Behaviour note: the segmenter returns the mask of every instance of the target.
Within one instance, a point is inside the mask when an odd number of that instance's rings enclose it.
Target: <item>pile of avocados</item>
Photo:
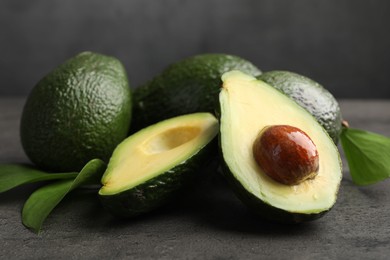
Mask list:
[[[249,61],[236,56],[224,54],[205,54],[193,56],[170,65],[158,75],[143,85],[131,89],[124,66],[115,58],[91,52],[83,52],[70,59],[45,76],[32,90],[24,106],[20,131],[23,148],[30,159],[40,169],[51,172],[78,172],[90,160],[97,158],[108,164],[101,178],[98,195],[104,208],[117,217],[128,218],[140,215],[160,207],[194,183],[193,179],[217,165],[213,171],[218,175],[220,170],[240,200],[262,218],[283,223],[295,223],[317,219],[330,210],[335,203],[342,176],[341,160],[336,146],[341,130],[341,115],[339,106],[332,94],[319,84],[308,78],[288,71],[272,71],[264,73]]]

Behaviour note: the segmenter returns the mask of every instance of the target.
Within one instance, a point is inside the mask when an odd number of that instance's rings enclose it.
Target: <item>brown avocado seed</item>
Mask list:
[[[314,178],[318,174],[319,164],[319,156],[316,146],[307,134],[298,128],[287,125],[276,125],[266,127],[259,133],[253,145],[253,156],[259,167],[270,177],[276,181],[288,185],[296,185],[308,179]]]

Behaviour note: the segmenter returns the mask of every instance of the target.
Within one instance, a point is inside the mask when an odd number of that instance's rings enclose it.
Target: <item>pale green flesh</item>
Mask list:
[[[331,208],[335,202],[342,175],[340,158],[337,148],[325,131],[308,112],[280,92],[263,82],[237,71],[233,71],[224,74],[222,78],[224,83],[220,94],[221,114],[221,143],[224,159],[228,167],[236,179],[241,183],[244,188],[262,201],[275,207],[291,212],[310,214],[322,212]],[[307,133],[316,145],[319,155],[319,173],[314,179],[305,181],[298,185],[290,186],[278,183],[267,176],[259,167],[253,158],[252,149],[253,143],[260,130],[270,125],[289,125],[297,127]]]
[[[132,188],[168,171],[175,166],[185,161],[211,141],[217,135],[219,128],[217,119],[212,115],[208,113],[196,113],[169,119],[148,127],[138,132],[124,140],[115,150],[111,158],[107,169],[102,178],[103,187],[100,189],[99,194],[104,195],[112,195]]]

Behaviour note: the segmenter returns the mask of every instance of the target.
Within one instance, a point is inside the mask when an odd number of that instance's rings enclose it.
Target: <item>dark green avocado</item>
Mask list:
[[[336,146],[327,133],[310,113],[284,94],[264,82],[238,71],[231,71],[222,76],[223,86],[219,96],[220,104],[220,146],[223,163],[223,172],[240,200],[253,211],[268,220],[286,223],[295,223],[318,219],[331,209],[336,201],[342,174],[341,160]],[[309,137],[316,147],[319,168],[315,168],[316,175],[312,178],[304,180],[298,184],[285,184],[272,178],[267,172],[267,165],[260,164],[255,158],[254,145],[260,135],[271,126],[286,126],[298,129]],[[296,135],[290,139],[275,138],[266,141],[273,144],[275,148],[272,153],[272,158],[281,162],[279,169],[288,173],[295,165],[296,161],[288,159],[296,155],[294,150],[281,151],[286,144],[297,143],[299,153],[305,145]]]
[[[259,76],[262,72],[250,62],[242,58],[236,56],[224,54],[204,54],[190,57],[175,63],[169,66],[160,74],[145,84],[135,89],[134,94],[134,118],[132,124],[133,131],[140,129],[165,119],[184,114],[199,112],[209,112],[213,113],[218,101],[218,95],[221,84],[221,75],[226,72],[234,69],[242,71],[253,76]]]
[[[299,74],[287,71],[268,71],[257,77],[257,78],[276,88],[292,99],[312,114],[328,133],[337,145],[342,128],[342,118],[339,105],[338,103],[331,93],[321,85],[313,80]]]
[[[136,216],[150,211],[168,202],[179,191],[191,184],[194,179],[202,174],[217,154],[216,144],[214,140],[219,130],[218,120],[210,113],[194,113],[165,120],[143,129],[124,140],[115,150],[109,162],[108,167],[102,178],[102,187],[99,192],[99,196],[104,207],[115,216],[126,218]]]
[[[61,64],[38,82],[29,95],[23,110],[20,129],[21,141],[25,152],[34,164],[43,169],[56,172],[79,171],[89,160],[97,158],[108,161],[114,148],[127,136],[130,126],[132,106],[132,97],[126,73],[122,63],[116,58],[90,52],[83,52]]]

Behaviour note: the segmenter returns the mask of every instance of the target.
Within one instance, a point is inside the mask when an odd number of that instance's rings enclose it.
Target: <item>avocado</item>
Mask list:
[[[259,76],[262,72],[250,62],[242,58],[236,56],[224,54],[204,54],[192,56],[177,62],[167,67],[162,73],[155,77],[150,81],[134,90],[134,118],[132,124],[133,132],[160,121],[169,118],[184,114],[199,112],[209,112],[213,113],[215,108],[218,103],[218,95],[221,84],[221,75],[225,72],[236,69],[254,76]]]
[[[209,113],[195,113],[180,116],[165,120],[143,129],[125,139],[115,150],[109,162],[107,169],[102,178],[101,182],[103,186],[99,191],[99,196],[104,207],[115,216],[126,218],[136,216],[161,206],[168,201],[180,190],[188,185],[205,171],[208,165],[218,153],[216,142],[212,141],[219,131],[219,125],[217,119]]]
[[[268,71],[257,77],[257,78],[276,88],[292,99],[304,108],[310,112],[325,129],[337,145],[342,128],[342,118],[339,105],[338,103],[332,94],[320,84],[309,78],[293,72],[285,71]]]
[[[89,160],[97,158],[108,161],[116,145],[126,138],[130,127],[132,106],[132,95],[125,70],[120,61],[115,58],[91,52],[83,52],[68,60],[56,68],[39,81],[29,95],[23,109],[20,130],[21,141],[25,152],[32,162],[42,169],[56,172],[79,171]]]
[[[278,222],[293,223],[317,219],[331,209],[335,202],[342,176],[341,160],[336,146],[325,130],[318,123],[312,115],[287,96],[264,82],[238,71],[231,71],[222,76],[223,86],[219,96],[220,106],[220,144],[225,174],[239,198],[255,212],[267,219]],[[299,175],[284,183],[278,181],[275,175],[279,175],[286,180],[289,176],[283,174],[293,174],[297,171]],[[315,148],[313,154],[306,159],[304,156],[313,149],[305,147],[309,139],[313,142]],[[276,127],[276,132],[270,134],[270,138],[265,135],[267,131]],[[263,149],[263,154],[256,151],[259,147]],[[257,162],[263,158],[268,158],[269,161]],[[302,140],[302,133],[308,136]],[[277,128],[286,125],[286,129]],[[264,137],[265,142],[259,142]],[[291,135],[290,130],[296,135]]]

